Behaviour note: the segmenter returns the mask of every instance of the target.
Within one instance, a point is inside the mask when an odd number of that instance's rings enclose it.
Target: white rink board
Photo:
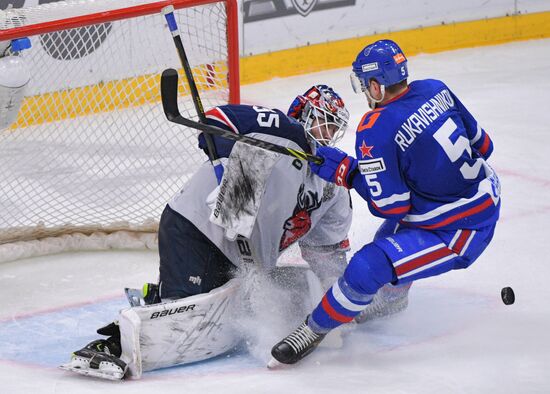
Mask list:
[[[245,56],[349,38],[449,23],[499,17],[516,13],[532,13],[550,10],[550,0],[527,0],[523,1],[505,0],[488,1],[484,0],[464,0],[459,2],[452,0],[411,0],[407,1],[397,0],[378,1],[362,0],[349,1],[337,0],[317,0],[298,1],[298,3],[309,3],[316,1],[318,7],[323,4],[334,7],[319,11],[314,8],[306,17],[296,13],[286,16],[276,16],[277,12],[266,5],[269,1],[252,0],[247,13],[246,0],[241,33],[244,39],[241,45],[241,54]],[[267,15],[273,15],[273,18],[249,22],[245,21],[263,13]],[[293,7],[290,0],[281,0],[289,10]]]

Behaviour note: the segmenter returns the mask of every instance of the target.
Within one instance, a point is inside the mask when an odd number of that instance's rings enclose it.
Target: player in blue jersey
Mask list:
[[[348,191],[322,179],[311,172],[304,161],[218,137],[213,137],[216,153],[225,168],[219,186],[212,164],[206,160],[181,190],[168,203],[161,217],[159,227],[159,285],[149,285],[141,296],[136,290],[131,296],[133,307],[121,311],[118,317],[119,325],[112,323],[97,332],[109,338],[94,341],[72,355],[71,361],[62,367],[77,373],[111,379],[121,379],[126,373],[135,378],[145,371],[207,359],[231,350],[242,337],[242,333],[235,333],[233,305],[240,301],[237,295],[244,275],[236,275],[237,270],[267,273],[270,278],[303,277],[303,281],[294,281],[282,289],[294,295],[293,303],[299,303],[306,286],[306,272],[301,268],[294,268],[292,272],[276,267],[277,259],[290,245],[298,244],[303,257],[327,289],[343,271],[347,263],[346,253],[349,248],[347,236],[352,216],[351,201]],[[249,105],[222,105],[206,111],[207,122],[220,128],[298,150],[314,153],[318,146],[335,144],[346,129],[349,115],[340,96],[326,85],[315,85],[293,101],[287,116],[279,110]],[[201,134],[198,145],[203,149],[208,149]]]
[[[486,162],[494,148],[489,136],[451,90],[440,80],[419,80],[408,84],[407,58],[397,44],[389,40],[380,40],[364,48],[353,63],[352,85],[356,93],[364,92],[371,110],[364,115],[357,128],[355,156],[351,156],[335,148],[323,147],[316,153],[325,159],[321,165],[311,164],[312,170],[324,179],[357,192],[366,202],[373,215],[386,219],[371,242],[355,253],[344,273],[327,292],[320,303],[302,325],[272,348],[272,356],[279,362],[292,364],[309,354],[330,330],[359,316],[373,300],[374,295],[388,288],[387,307],[391,309],[391,301],[403,299],[413,281],[469,266],[480,256],[492,239],[500,209],[500,185],[495,173]],[[392,292],[402,296],[393,297]]]

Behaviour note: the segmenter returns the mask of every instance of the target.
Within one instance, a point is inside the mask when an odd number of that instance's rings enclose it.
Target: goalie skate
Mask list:
[[[124,289],[126,296],[130,305],[133,307],[156,304],[161,302],[160,296],[159,285],[150,283],[145,283],[141,290],[137,289],[127,288]]]
[[[61,369],[87,376],[111,380],[119,380],[123,378],[127,369],[127,364],[114,355],[110,353],[108,346],[105,340],[98,340],[90,343],[84,348],[73,353],[70,362],[58,367]]]

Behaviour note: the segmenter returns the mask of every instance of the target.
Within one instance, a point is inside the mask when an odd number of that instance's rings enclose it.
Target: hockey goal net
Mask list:
[[[0,131],[0,261],[82,247],[82,238],[95,234],[110,234],[117,231],[156,233],[161,212],[169,198],[177,192],[206,156],[197,149],[196,131],[167,122],[160,101],[160,72],[169,67],[181,70],[180,82],[185,80],[172,37],[160,12],[163,7],[172,4],[203,103],[205,108],[239,100],[237,16],[236,1],[193,0],[151,1],[129,0],[76,0],[53,2],[29,8],[0,11],[0,42],[29,36],[33,47],[19,53],[30,70],[31,79],[16,121],[10,128]],[[183,114],[198,119],[186,86],[180,86],[179,104]],[[30,247],[52,239],[54,245]]]

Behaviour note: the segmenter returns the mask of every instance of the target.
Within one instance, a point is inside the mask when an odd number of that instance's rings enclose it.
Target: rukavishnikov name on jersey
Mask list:
[[[394,139],[402,151],[405,151],[416,138],[416,136],[420,134],[442,114],[455,105],[450,93],[446,88],[433,97],[421,105],[418,110],[411,114],[401,126],[397,132]]]

